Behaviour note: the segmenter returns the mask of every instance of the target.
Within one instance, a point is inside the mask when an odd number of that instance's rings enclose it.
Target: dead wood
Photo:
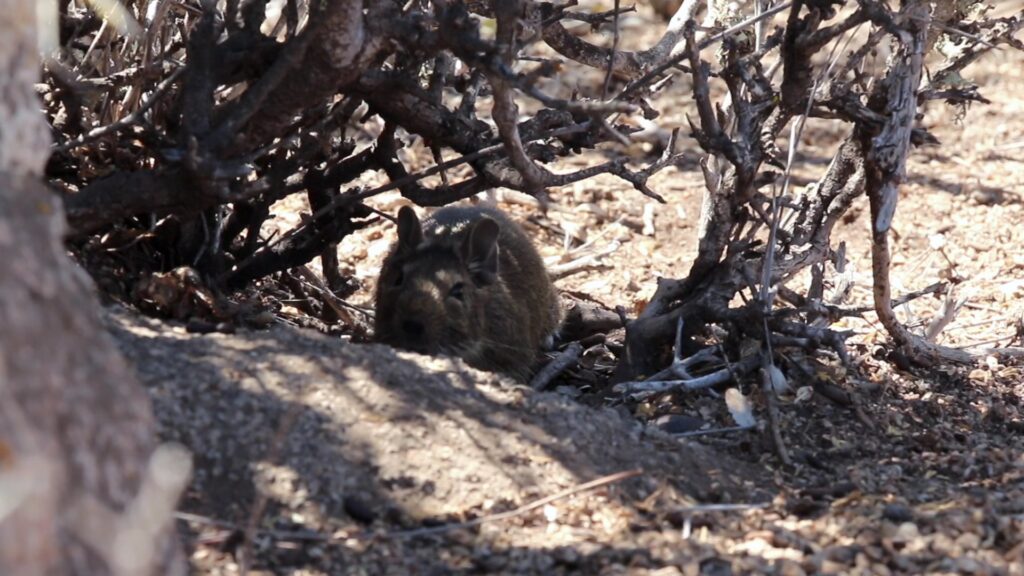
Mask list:
[[[917,350],[909,356],[965,360],[968,356],[936,348],[897,322],[889,299],[887,233],[911,148],[938,144],[936,138],[916,121],[922,104],[941,99],[956,106],[985,101],[978,86],[958,77],[966,66],[997,46],[1020,47],[1021,16],[987,20],[950,7],[903,1],[899,10],[879,0],[728,3],[687,0],[678,3],[656,41],[632,51],[623,49],[618,27],[629,6],[589,14],[569,4],[535,1],[440,0],[416,2],[329,0],[317,3],[285,2],[279,17],[268,13],[263,2],[172,4],[155,16],[130,3],[129,14],[146,25],[144,41],[98,28],[76,4],[63,4],[65,50],[40,89],[57,141],[46,175],[65,192],[72,249],[83,250],[122,234],[135,238],[116,254],[132,263],[128,286],[165,270],[193,267],[214,293],[238,292],[265,282],[292,294],[329,322],[349,317],[337,301],[355,282],[344,275],[335,252],[346,237],[377,218],[367,200],[394,189],[419,206],[443,206],[497,187],[527,193],[541,209],[550,191],[606,173],[659,203],[669,197],[650,183],[655,175],[693,160],[679,131],[659,127],[651,96],[688,80],[694,113],[688,122],[705,185],[697,229],[698,251],[685,276],[659,279],[656,292],[634,315],[571,318],[567,333],[592,334],[625,326],[625,347],[614,377],[620,382],[641,382],[672,365],[675,329],[682,320],[681,346],[687,356],[713,348],[724,362],[748,369],[750,341],[758,343],[756,365],[785,366],[785,351],[826,354],[850,367],[845,333],[828,325],[853,311],[824,300],[824,287],[844,266],[832,232],[857,199],[866,193],[873,211],[875,311],[897,345]],[[844,136],[817,181],[798,189],[791,183],[803,127],[809,117],[843,127]],[[627,145],[652,127],[661,139],[656,153],[638,163],[619,153],[587,166],[571,162],[582,150]],[[306,196],[311,211],[289,229],[266,235],[274,204],[296,194]],[[568,66],[594,68],[603,82],[565,95],[544,86]],[[320,257],[329,290],[280,273],[302,267]],[[955,45],[931,77],[922,81],[922,61],[931,47]],[[570,31],[570,21],[610,32],[607,46]],[[892,44],[892,58],[882,71],[867,65],[878,47]],[[562,275],[601,263],[586,255],[555,270]],[[407,154],[418,142],[434,162],[413,168]],[[812,288],[800,295],[786,284],[810,272]],[[368,185],[364,177],[376,172],[384,177]]]
[[[869,107],[884,111],[888,119],[878,133],[862,127],[860,132],[865,154],[866,191],[870,201],[872,220],[872,248],[873,290],[875,309],[879,319],[898,345],[902,347],[910,358],[923,365],[936,361],[970,362],[970,353],[939,347],[912,333],[896,318],[892,308],[889,278],[890,261],[888,237],[899,196],[899,186],[906,174],[906,159],[910,143],[911,130],[917,111],[917,93],[922,73],[924,52],[930,15],[926,6],[908,1],[902,14],[907,28],[894,34],[895,47],[885,76],[875,89],[868,103]]]
[[[572,342],[565,349],[560,352],[531,379],[529,386],[535,390],[545,390],[556,377],[576,363],[583,351],[582,345],[578,342]]]
[[[936,143],[935,138],[913,123],[919,102],[933,93],[921,86],[919,65],[925,49],[920,36],[928,30],[928,11],[893,13],[879,2],[861,1],[856,10],[829,26],[838,13],[824,4],[793,2],[780,46],[783,78],[777,89],[758,65],[763,50],[771,49],[770,39],[763,45],[750,45],[750,38],[728,38],[715,75],[692,31],[684,32],[698,119],[691,121],[694,137],[708,155],[702,162],[707,190],[701,210],[699,251],[688,278],[659,281],[659,289],[642,313],[627,326],[628,368],[618,370],[618,378],[628,380],[652,372],[667,361],[665,344],[676,319],[685,319],[687,338],[701,332],[692,327],[718,322],[738,311],[726,305],[741,289],[758,287],[763,297],[777,282],[780,288],[802,270],[819,266],[834,257],[830,232],[857,196],[870,189],[884,221],[890,219],[909,146]],[[774,143],[796,116],[805,113],[851,122],[854,128],[838,149],[823,178],[785,207],[793,214],[772,213],[759,190],[772,179],[762,179],[763,163],[780,164]],[[917,39],[916,52],[909,48],[893,57],[890,70],[873,88],[874,97],[865,104],[864,82],[854,71],[865,50],[853,50],[846,63],[821,69],[810,58],[830,43],[836,43],[864,22],[871,22],[902,47]],[[887,311],[877,311],[898,343],[921,340],[897,325],[889,304],[887,277],[889,265],[884,237],[875,231],[876,310],[882,301]],[[803,346],[816,341],[845,358],[844,336],[837,334],[807,340],[798,324],[788,321],[786,343]],[[946,65],[955,70],[981,46],[987,50],[1000,41],[1013,43],[1012,34],[1001,36],[992,31]],[[764,255],[770,265],[767,284],[756,280],[759,260],[737,266],[736,253],[752,249]],[[733,324],[740,332],[756,338],[761,311]],[[933,358],[965,360],[969,356],[918,343]],[[727,86],[727,105],[713,103],[709,86],[716,79]],[[742,245],[737,239],[755,239],[764,227],[772,230],[767,246]],[[985,28],[989,31],[1014,29],[1018,19]],[[777,325],[770,303],[764,310],[769,325]],[[813,317],[810,309],[778,312]],[[708,283],[719,291],[713,300],[707,299]],[[749,311],[764,304],[753,298],[746,305]],[[976,99],[970,89],[960,94],[964,101]],[[779,94],[778,102],[757,97],[764,94]],[[881,37],[872,33],[867,44],[876,44]],[[775,232],[779,216],[788,222]],[[883,207],[882,196],[894,203]]]

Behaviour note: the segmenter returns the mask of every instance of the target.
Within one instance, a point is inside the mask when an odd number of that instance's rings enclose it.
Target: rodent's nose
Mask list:
[[[415,340],[420,340],[424,336],[425,330],[424,324],[422,322],[415,320],[404,320],[402,323],[402,330],[408,338]]]

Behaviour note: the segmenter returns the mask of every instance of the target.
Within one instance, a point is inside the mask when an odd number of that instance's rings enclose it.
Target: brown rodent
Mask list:
[[[376,337],[381,341],[397,347],[430,354],[444,353],[459,356],[473,367],[507,374],[521,381],[526,381],[541,344],[556,330],[560,317],[557,295],[538,252],[520,227],[499,210],[479,207],[448,207],[440,209],[421,224],[412,208],[404,207],[398,213],[398,239],[383,264],[376,291]]]

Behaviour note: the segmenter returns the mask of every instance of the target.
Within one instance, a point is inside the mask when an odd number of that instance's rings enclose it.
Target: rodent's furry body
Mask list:
[[[526,381],[541,344],[557,329],[560,318],[558,298],[539,254],[520,227],[499,210],[479,207],[447,207],[439,210],[421,224],[411,208],[402,208],[398,220],[399,238],[384,261],[376,290],[376,333],[378,340],[398,347],[426,353],[446,353],[459,356],[474,367],[507,374],[521,381]]]

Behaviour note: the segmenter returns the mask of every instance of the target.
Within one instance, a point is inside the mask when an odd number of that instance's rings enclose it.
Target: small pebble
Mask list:
[[[914,519],[913,509],[903,504],[893,503],[885,506],[882,513],[883,518],[898,523],[908,522]]]

